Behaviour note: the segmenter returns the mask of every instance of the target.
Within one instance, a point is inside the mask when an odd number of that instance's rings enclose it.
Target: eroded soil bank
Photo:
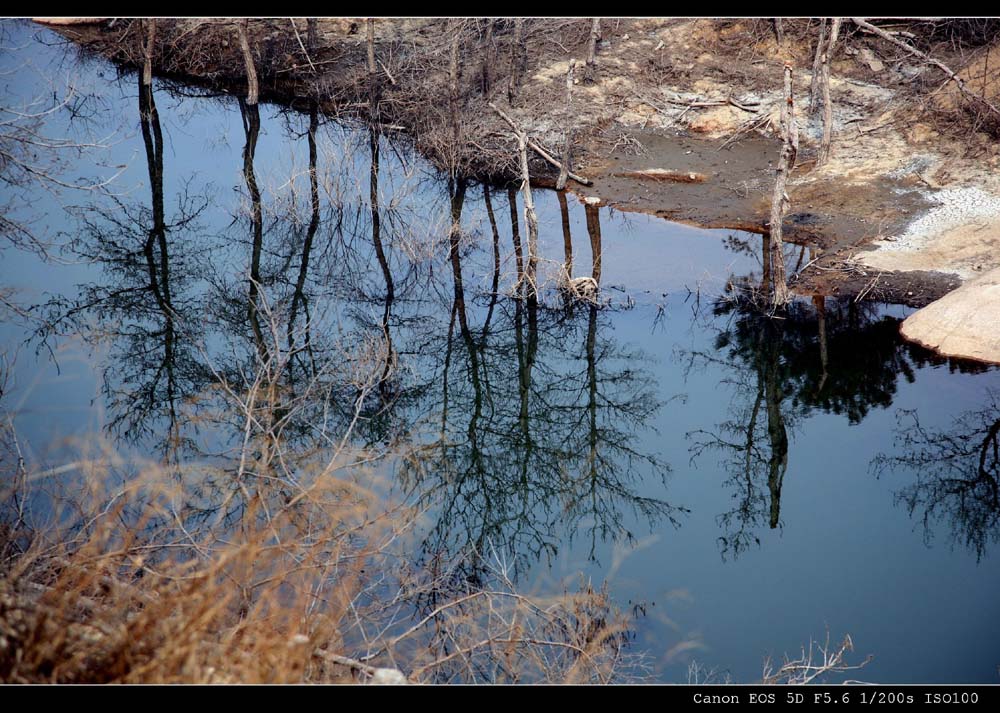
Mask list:
[[[529,135],[558,157],[568,129],[572,134],[574,168],[594,183],[568,185],[583,198],[701,226],[766,231],[777,150],[776,131],[782,64],[792,63],[801,141],[798,163],[788,187],[791,206],[785,225],[786,239],[811,247],[809,259],[792,280],[795,292],[883,300],[923,307],[1000,264],[994,241],[1000,230],[1000,150],[990,133],[993,129],[936,69],[846,21],[832,61],[833,142],[831,160],[816,169],[816,149],[822,131],[819,113],[807,110],[819,21],[786,21],[780,43],[765,20],[654,19],[601,21],[594,65],[582,64],[589,51],[592,23],[583,19],[499,20],[375,20],[373,28],[374,65],[369,57],[366,19],[251,20],[246,29],[263,99],[302,109],[314,103],[330,116],[376,118],[383,130],[409,139],[442,170],[501,181],[518,173],[511,131],[487,103],[501,104]],[[156,20],[155,42],[148,46],[148,26],[137,21],[88,19],[86,23],[55,27],[68,38],[129,68],[142,67],[148,47],[153,70],[162,77],[233,93],[246,92],[247,75],[233,20]],[[935,310],[909,322],[903,334],[950,355],[1000,362],[1000,324],[983,314],[995,314],[992,292],[975,288],[975,279],[958,294],[962,309]],[[903,37],[959,70],[968,85],[990,102],[997,91],[988,71],[992,46],[985,36],[957,36],[919,22]],[[535,154],[530,169],[538,185],[551,185],[556,171]],[[957,352],[946,336],[957,329],[970,335]],[[566,81],[571,59],[578,60],[570,93]]]

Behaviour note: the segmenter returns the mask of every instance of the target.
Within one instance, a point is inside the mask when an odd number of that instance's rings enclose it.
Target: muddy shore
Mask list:
[[[937,70],[901,58],[899,51],[846,26],[841,51],[832,59],[833,159],[815,169],[819,121],[807,108],[816,27],[805,21],[789,26],[781,45],[755,21],[661,19],[602,21],[596,65],[578,72],[568,101],[565,79],[571,58],[585,57],[590,27],[586,20],[535,20],[513,29],[510,22],[427,20],[376,20],[375,41],[379,63],[379,118],[388,131],[398,131],[442,169],[490,180],[512,179],[516,163],[508,129],[486,104],[497,97],[529,134],[556,154],[567,128],[573,130],[574,169],[594,181],[589,187],[570,181],[570,191],[626,211],[639,211],[698,226],[766,232],[777,147],[774,131],[782,63],[792,63],[802,132],[799,159],[789,185],[790,209],[785,222],[785,239],[809,248],[790,285],[798,294],[848,296],[924,307],[1000,266],[1000,252],[990,249],[1000,233],[1000,198],[995,210],[989,196],[1000,196],[1000,149],[986,132],[956,129],[964,114],[945,92],[914,94],[914,86],[940,86]],[[324,19],[307,29],[305,20],[254,20],[247,26],[261,79],[261,99],[297,107],[316,101],[327,115],[349,118],[371,112],[364,19]],[[230,20],[159,20],[152,69],[165,78],[228,92],[246,91],[243,63]],[[972,283],[961,309],[936,310],[911,322],[902,334],[947,354],[1000,362],[998,321],[978,319],[965,346],[955,352],[940,335],[963,327],[946,321],[989,310],[992,303]],[[144,36],[136,22],[107,20],[52,28],[85,48],[133,69],[141,63]],[[460,71],[457,99],[449,100],[449,47],[456,36]],[[539,186],[552,185],[553,167],[534,156],[530,169]],[[460,142],[442,130],[449,111],[461,112]],[[927,219],[944,211],[948,220]],[[974,333],[989,331],[978,344]]]

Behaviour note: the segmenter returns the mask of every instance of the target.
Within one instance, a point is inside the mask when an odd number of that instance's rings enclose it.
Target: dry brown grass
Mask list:
[[[477,582],[462,576],[469,563],[439,558],[426,565],[412,563],[412,532],[420,514],[386,496],[367,463],[371,454],[346,447],[349,425],[339,446],[294,442],[283,437],[283,423],[294,411],[275,386],[285,367],[268,361],[242,393],[224,383],[232,422],[246,422],[242,445],[232,457],[219,459],[169,457],[158,463],[135,464],[102,445],[80,446],[78,460],[46,471],[21,458],[12,419],[5,419],[0,467],[4,472],[0,516],[0,681],[80,683],[271,683],[381,681],[386,670],[399,670],[411,682],[610,682],[635,674],[641,662],[627,654],[628,623],[616,613],[606,592],[584,584],[579,591],[546,598],[520,594],[499,561],[479,552]],[[382,353],[372,354],[373,378],[357,363],[360,402],[382,371]]]
[[[193,472],[168,485],[162,469],[152,468],[113,491],[96,481],[109,462],[94,460],[66,492],[80,488],[39,531],[5,518],[3,565],[0,574],[0,680],[7,682],[138,683],[271,683],[368,681],[383,667],[401,669],[411,682],[616,681],[628,659],[626,621],[615,615],[607,594],[584,585],[579,592],[544,599],[520,595],[499,568],[476,587],[454,576],[458,567],[439,564],[426,570],[400,564],[398,543],[412,520],[405,508],[386,508],[375,497],[338,476],[323,477],[293,496],[269,499],[259,491],[244,501],[239,493],[205,517],[177,504],[202,498],[188,488]],[[12,492],[7,516],[17,510]],[[116,479],[108,469],[103,481]]]

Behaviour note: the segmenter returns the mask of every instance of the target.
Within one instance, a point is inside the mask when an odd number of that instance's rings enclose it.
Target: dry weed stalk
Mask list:
[[[848,664],[845,656],[854,650],[853,641],[848,634],[839,645],[831,645],[829,632],[827,632],[825,641],[821,643],[810,640],[807,648],[803,647],[799,657],[792,660],[786,656],[781,666],[776,671],[770,658],[765,660],[762,677],[762,684],[790,684],[805,685],[829,674],[836,674],[863,668],[871,659],[871,655],[859,664]]]

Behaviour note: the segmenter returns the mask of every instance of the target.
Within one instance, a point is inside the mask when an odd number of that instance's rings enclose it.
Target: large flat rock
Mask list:
[[[957,289],[913,314],[902,323],[901,332],[906,338],[933,349],[946,356],[963,357],[989,362],[1000,363],[1000,268],[996,268],[964,284]]]

